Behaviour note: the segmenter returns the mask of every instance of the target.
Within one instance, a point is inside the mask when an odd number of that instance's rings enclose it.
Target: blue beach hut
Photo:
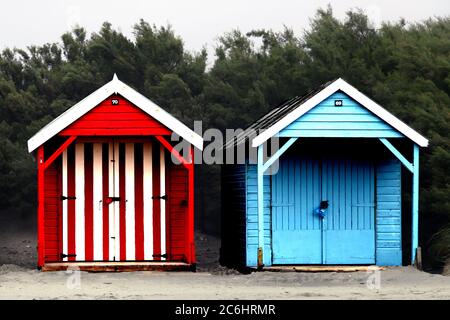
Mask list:
[[[251,267],[280,265],[368,265],[393,266],[414,263],[418,249],[419,197],[419,148],[428,146],[428,140],[341,78],[325,84],[302,97],[296,97],[275,108],[225,145],[227,150],[231,148],[235,153],[242,146],[246,146],[257,155],[253,158],[247,154],[243,163],[224,165],[222,169],[222,238],[221,259],[224,264]],[[411,202],[402,205],[402,188],[411,190],[411,197],[403,197]],[[268,142],[274,138],[278,138],[278,149]]]

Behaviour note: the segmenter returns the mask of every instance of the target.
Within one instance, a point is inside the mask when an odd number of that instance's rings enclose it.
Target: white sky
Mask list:
[[[411,0],[407,1],[389,0],[341,0],[337,1],[289,0],[149,0],[78,0],[13,0],[1,3],[0,20],[0,49],[7,47],[16,47],[23,48],[29,45],[59,41],[62,34],[78,24],[86,28],[88,32],[98,31],[104,21],[110,21],[114,28],[120,30],[131,37],[132,26],[141,18],[153,24],[160,25],[171,24],[177,35],[182,37],[188,50],[199,51],[204,45],[211,54],[217,37],[237,27],[244,32],[260,28],[282,30],[283,25],[293,28],[296,34],[300,34],[308,25],[309,19],[313,17],[317,9],[331,3],[336,16],[343,19],[347,10],[357,7],[366,11],[376,25],[383,21],[395,21],[402,17],[409,22],[419,21],[430,17],[450,15],[450,0]]]

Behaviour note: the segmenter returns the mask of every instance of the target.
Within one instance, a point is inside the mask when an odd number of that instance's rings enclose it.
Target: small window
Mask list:
[[[111,102],[113,106],[115,105],[119,105],[119,100],[117,99],[112,99]]]
[[[334,106],[338,107],[343,106],[343,100],[334,100]]]

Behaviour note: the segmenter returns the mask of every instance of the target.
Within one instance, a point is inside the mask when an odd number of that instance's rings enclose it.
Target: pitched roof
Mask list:
[[[249,137],[253,134],[258,133],[262,130],[268,128],[275,123],[284,116],[288,114],[297,108],[302,104],[333,82],[334,81],[330,81],[326,83],[313,90],[311,90],[303,96],[297,96],[286,101],[281,104],[273,109],[265,115],[256,121],[252,124],[240,134],[238,134],[235,140],[232,139],[226,142],[225,147],[229,147],[232,145],[237,145],[245,141],[245,139]]]
[[[203,147],[203,141],[202,137],[190,129],[180,121],[147,98],[123,82],[114,74],[113,79],[67,110],[44,127],[28,140],[28,151],[31,152],[47,141],[95,107],[104,100],[113,94],[120,94],[139,108],[193,145],[202,151]]]
[[[421,147],[426,147],[428,144],[428,140],[403,122],[390,113],[375,102],[342,79],[341,78],[325,83],[318,88],[309,92],[304,96],[291,99],[271,111],[250,126],[234,140],[228,141],[225,146],[226,147],[244,142],[246,138],[253,134],[252,146],[256,147],[262,144],[270,138],[278,133],[294,121],[299,118],[313,108],[322,101],[337,91],[342,91],[398,131]]]

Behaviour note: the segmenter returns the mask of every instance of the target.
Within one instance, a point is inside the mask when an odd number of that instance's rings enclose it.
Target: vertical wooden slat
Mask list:
[[[135,259],[139,261],[144,260],[144,223],[143,218],[144,213],[143,210],[143,169],[143,143],[136,143],[134,149],[135,152],[134,157],[134,165],[135,173],[134,177],[135,181],[135,249]]]
[[[76,197],[75,220],[75,241],[76,261],[85,261],[85,178],[84,143],[77,143],[75,146],[75,191]]]
[[[161,247],[161,255],[166,255],[166,200],[161,199],[160,210],[160,217]],[[166,173],[165,154],[165,150],[164,146],[160,145],[160,195],[166,195]],[[166,260],[163,256],[160,260]]]
[[[263,173],[264,175],[263,167],[264,163],[263,162],[263,145],[259,145],[257,151],[257,192],[258,214],[258,266],[262,266],[263,262],[264,252],[264,199],[263,197],[264,193],[264,188]]]
[[[416,144],[414,144],[413,149],[413,173],[412,184],[413,182],[412,191],[412,238],[411,242],[412,246],[411,263],[414,264],[416,259],[416,251],[418,247],[419,237],[419,216],[418,218],[419,210],[419,146]]]
[[[188,226],[189,228],[188,233],[188,237],[190,248],[190,258],[188,261],[188,263],[196,264],[195,248],[194,229],[194,192],[195,188],[194,183],[194,150],[192,145],[190,151],[190,155],[191,163],[188,170],[188,190],[189,194],[188,207]]]
[[[110,178],[110,143],[103,143],[102,146],[102,210],[103,217],[102,221],[103,229],[103,261],[109,261],[113,259],[110,253],[111,242],[110,238],[112,234],[110,230],[110,225],[114,225],[111,222],[113,215],[112,211],[110,215],[110,204],[106,202],[109,195],[109,191],[111,187]]]
[[[144,143],[143,152],[143,196],[144,200],[143,204],[144,220],[144,260],[153,260],[153,200],[150,198],[153,196],[153,192],[152,187],[153,183],[152,179],[153,179],[152,142],[149,142]]]
[[[126,244],[126,260],[129,261],[135,260],[135,192],[135,170],[134,163],[135,165],[134,154],[134,143],[126,143],[125,146],[125,195],[126,193],[125,202],[125,216],[126,226],[125,230]]]
[[[42,144],[38,149],[37,153],[38,173],[38,215],[37,219],[38,223],[38,267],[42,267],[45,261],[44,257],[44,253],[45,233],[45,220],[44,222],[45,206],[44,202],[45,200],[45,191],[44,168],[44,147]]]
[[[63,243],[62,249],[62,253],[67,254],[68,252],[68,201],[62,201],[62,245]],[[66,149],[62,154],[62,195],[67,197],[68,193],[68,167],[67,169],[68,161],[68,152]],[[63,261],[68,261],[67,257],[63,257]]]
[[[84,235],[85,243],[85,261],[93,261],[93,245],[94,247],[93,238],[94,234],[93,229],[94,221],[93,217],[94,211],[94,206],[93,201],[94,197],[93,190],[93,147],[92,143],[84,143],[84,175],[85,179],[84,184],[84,207],[85,231]]]
[[[112,209],[112,214],[111,212],[109,222],[110,228],[109,227],[110,240],[109,250],[110,252],[110,260],[120,260],[120,246],[119,229],[120,207],[120,202],[116,201],[110,205],[110,209]],[[120,197],[119,180],[119,146],[118,142],[114,141],[109,144],[109,191],[110,197]]]
[[[120,246],[119,254],[121,262],[127,260],[126,251],[126,222],[126,202],[127,196],[126,183],[125,181],[126,177],[125,160],[125,143],[119,143],[119,165],[118,176],[120,201],[119,210],[119,233],[115,236],[119,238]]]
[[[103,252],[104,248],[103,243],[104,238],[103,219],[103,212],[104,208],[103,201],[103,192],[104,192],[102,184],[104,183],[103,176],[103,162],[102,143],[94,143],[93,146],[93,243],[93,259],[97,261],[103,260]]]
[[[68,251],[63,253],[72,255],[76,254],[76,231],[75,233],[76,210],[77,200],[64,200],[67,202],[68,212],[67,222],[68,228],[67,245],[68,243]],[[68,192],[65,196],[73,197],[76,196],[76,192],[75,155],[75,147],[73,146],[66,151],[68,151],[67,182],[67,192]],[[76,259],[73,255],[68,258],[69,261],[75,261]]]
[[[155,144],[152,149],[153,154],[152,158],[153,164],[152,163],[153,171],[153,192],[152,196],[156,198],[153,199],[153,256],[154,254],[153,260],[160,260],[161,248],[160,214],[161,200],[157,197],[161,196],[160,191],[160,149],[158,144]]]

